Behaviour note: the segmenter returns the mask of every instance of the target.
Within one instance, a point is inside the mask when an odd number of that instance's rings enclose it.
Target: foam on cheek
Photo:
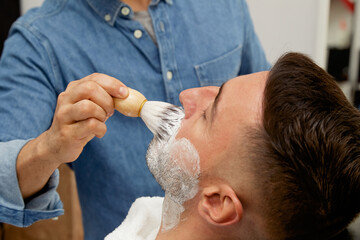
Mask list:
[[[154,138],[150,144],[146,157],[148,166],[154,176],[165,192],[165,197],[163,205],[162,231],[166,231],[171,229],[179,223],[181,214],[184,210],[183,203],[191,199],[198,193],[198,180],[200,172],[200,160],[198,152],[188,139],[184,138],[179,139],[175,139],[178,131],[181,125],[181,121],[184,116],[183,110],[173,105],[169,106],[170,104],[151,103],[145,107],[147,103],[144,105],[145,111],[141,116],[145,123],[154,134]],[[156,110],[160,114],[154,114]],[[153,104],[157,107],[152,108]]]
[[[150,169],[156,179],[165,191],[165,199],[163,205],[162,231],[166,231],[171,229],[179,223],[181,214],[184,210],[183,204],[188,200],[192,199],[198,193],[198,180],[200,172],[200,161],[198,153],[193,145],[187,139],[183,138],[177,140],[173,137],[168,143],[157,149],[158,151],[151,153],[150,151],[147,156],[149,169]]]
[[[168,154],[169,163],[173,166],[167,174],[170,176],[176,177],[178,178],[172,178],[168,183],[168,188],[170,196],[177,202],[181,204],[195,196],[198,190],[198,179],[200,172],[199,155],[195,148],[188,139],[184,138],[177,140],[175,140],[167,146],[170,149],[163,151]]]

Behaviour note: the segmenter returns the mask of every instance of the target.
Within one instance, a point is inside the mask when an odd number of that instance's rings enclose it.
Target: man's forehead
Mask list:
[[[249,80],[251,81],[255,80],[260,81],[267,80],[269,73],[269,71],[261,71],[263,72],[259,72],[243,75],[239,76],[232,79],[228,80],[228,82],[233,81],[245,81]]]
[[[242,99],[240,95],[240,94],[244,94],[247,96],[259,95],[257,94],[262,93],[265,87],[269,72],[267,71],[263,71],[265,72],[259,72],[251,74],[245,75],[240,76],[229,80],[223,85],[226,85],[225,95],[230,94],[232,94],[231,97],[234,97],[234,101],[236,101],[236,97],[238,97]]]
[[[229,80],[223,84],[219,91],[219,94],[215,97],[213,112],[214,121],[218,116],[217,112],[222,112],[219,114],[224,114],[232,116],[236,115],[240,115],[245,121],[247,118],[251,119],[256,115],[261,115],[262,101],[264,90],[268,76],[268,72],[259,72],[257,73],[240,76],[233,79]]]

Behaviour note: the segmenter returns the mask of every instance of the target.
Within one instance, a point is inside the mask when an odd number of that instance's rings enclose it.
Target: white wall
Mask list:
[[[20,4],[21,12],[22,15],[28,10],[31,8],[36,7],[41,5],[44,0],[20,0]]]
[[[354,26],[353,38],[352,42],[350,59],[349,74],[349,78],[351,82],[351,86],[358,90],[360,86],[359,87],[358,79],[360,79],[359,73],[360,71],[360,0],[358,0],[355,5],[356,5],[355,15],[354,20]],[[359,233],[360,235],[360,231],[359,229]]]
[[[308,55],[323,68],[326,68],[327,56],[327,49],[326,47],[327,41],[329,6],[329,0],[247,0],[256,30],[270,62],[274,63],[278,57],[287,51],[295,51],[304,53]]]

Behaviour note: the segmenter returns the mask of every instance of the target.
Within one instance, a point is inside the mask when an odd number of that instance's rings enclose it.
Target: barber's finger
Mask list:
[[[85,120],[91,118],[95,118],[100,121],[105,122],[108,116],[104,109],[92,101],[88,100],[89,99],[84,99],[72,105],[71,104],[71,109],[65,117],[66,119],[65,118],[66,123],[73,123],[73,122]]]
[[[87,80],[89,81],[82,81],[75,84],[77,85],[71,84],[65,92],[68,96],[66,102],[69,104],[74,104],[77,102],[87,99],[93,102],[98,105],[105,110],[108,116],[112,115],[114,111],[114,105],[112,97],[107,93],[105,89],[101,87],[97,82]]]
[[[78,139],[87,139],[87,141],[91,140],[91,139],[94,135],[99,138],[102,138],[105,134],[107,130],[106,124],[105,123],[94,118],[91,118],[86,120],[78,122],[72,125],[73,133],[73,138]]]
[[[100,86],[106,90],[112,97],[121,98],[126,98],[129,94],[128,87],[119,80],[108,75],[99,73],[94,73],[84,78],[84,80],[89,80],[97,82]]]

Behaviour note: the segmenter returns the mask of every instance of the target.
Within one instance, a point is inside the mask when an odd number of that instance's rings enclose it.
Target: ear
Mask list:
[[[209,223],[215,225],[222,225],[222,226],[235,224],[241,220],[243,213],[243,208],[241,203],[233,189],[229,185],[225,184],[221,184],[221,185],[206,187],[202,190],[198,207],[199,214],[203,218]]]

